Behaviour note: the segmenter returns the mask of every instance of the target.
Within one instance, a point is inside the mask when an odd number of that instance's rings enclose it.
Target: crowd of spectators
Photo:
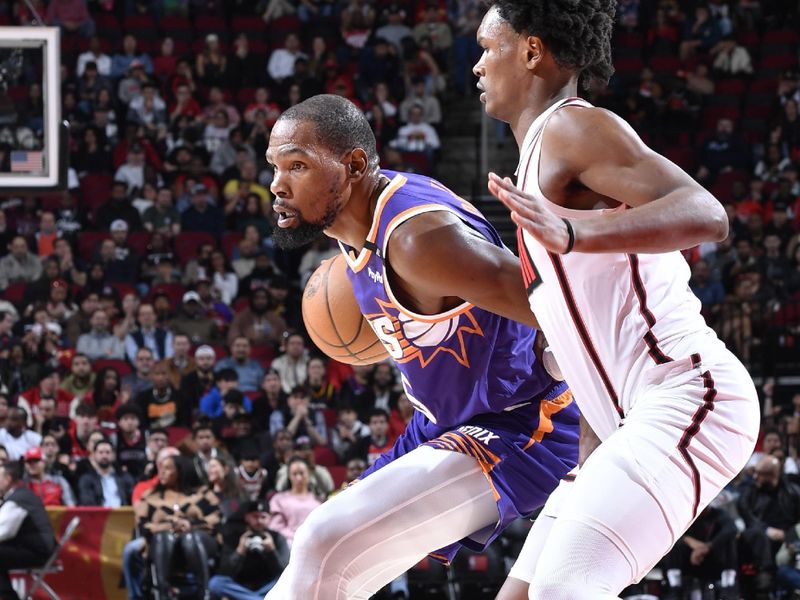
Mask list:
[[[272,245],[271,172],[263,159],[271,128],[283,109],[321,91],[347,96],[364,109],[376,134],[385,167],[431,172],[448,125],[442,105],[450,94],[470,91],[481,7],[475,0],[371,2],[364,0],[154,1],[31,0],[47,22],[62,27],[62,110],[70,125],[70,185],[67,193],[1,199],[0,206],[0,460],[23,462],[25,484],[48,506],[135,506],[137,534],[124,550],[125,580],[132,599],[154,586],[166,598],[188,582],[227,598],[261,597],[283,568],[294,532],[311,509],[358,475],[394,442],[414,413],[390,364],[352,368],[328,361],[307,344],[299,309],[299,291],[321,261],[339,252],[325,237],[299,251],[284,251]],[[614,48],[617,73],[607,88],[586,90],[589,99],[622,115],[643,138],[712,190],[729,211],[731,235],[726,241],[687,250],[694,290],[710,323],[758,378],[766,431],[749,467],[698,521],[662,564],[667,594],[685,592],[694,579],[750,589],[754,598],[776,587],[800,594],[800,468],[800,394],[785,380],[800,366],[800,143],[797,5],[767,0],[659,1],[619,0]],[[26,128],[41,137],[42,89],[31,73],[8,89]],[[0,24],[30,24],[35,17],[24,2],[0,7]]]

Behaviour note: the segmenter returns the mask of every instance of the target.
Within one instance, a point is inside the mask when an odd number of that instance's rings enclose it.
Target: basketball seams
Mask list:
[[[329,287],[330,276],[335,259],[334,259],[329,262],[328,268],[325,274],[325,284],[324,289],[325,305],[328,315],[329,322],[331,323],[331,328],[341,344],[339,347],[345,348],[347,351],[346,356],[352,359],[360,360],[360,358],[351,352],[346,343],[342,337],[336,325],[330,303],[330,299],[328,287]]]
[[[306,286],[309,292],[305,292],[301,311],[307,330],[318,347],[332,359],[355,365],[366,365],[373,364],[387,357],[386,349],[369,326],[359,309],[358,314],[359,318],[357,328],[353,322],[355,332],[348,341],[338,327],[333,314],[349,308],[347,298],[337,297],[337,284],[343,283],[342,278],[350,285],[345,272],[340,272],[343,265],[343,257],[337,256],[319,267],[312,276]],[[367,332],[371,334],[368,340],[362,340],[363,347],[354,349],[353,344],[358,342],[361,337],[367,336]],[[322,299],[318,293],[324,289],[325,308],[321,307]],[[326,338],[332,329],[333,344]],[[341,306],[337,306],[336,300],[340,301]],[[320,327],[326,334],[321,335]],[[332,283],[331,276],[337,280]]]

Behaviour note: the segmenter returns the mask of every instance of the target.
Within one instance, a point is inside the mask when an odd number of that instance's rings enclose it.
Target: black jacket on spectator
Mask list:
[[[181,223],[182,229],[187,232],[206,232],[218,237],[222,234],[225,222],[224,216],[221,210],[213,206],[209,205],[204,212],[200,212],[192,205],[183,213]]]
[[[108,231],[112,222],[118,219],[124,220],[128,224],[130,231],[138,231],[142,229],[142,225],[139,211],[128,202],[117,202],[111,200],[99,206],[96,213],[95,224],[99,231]]]
[[[223,538],[227,541],[223,549],[219,574],[230,577],[243,586],[254,590],[259,588],[269,581],[276,579],[282,572],[288,563],[289,555],[288,545],[284,537],[280,534],[270,530],[266,532],[272,537],[275,547],[273,552],[248,551],[243,557],[236,550],[240,536],[247,530],[239,519],[235,519],[228,522],[223,528]]]
[[[211,371],[206,378],[202,378],[198,371],[194,370],[181,378],[179,394],[185,403],[193,410],[198,408],[200,399],[209,392],[214,385],[214,375]]]
[[[170,386],[165,394],[159,395],[154,387],[142,392],[136,396],[135,400],[144,418],[147,428],[163,428],[175,426],[189,427],[191,419],[191,408],[188,403],[183,401],[179,393]]]
[[[795,525],[800,523],[800,487],[782,478],[779,483],[774,489],[768,486],[759,487],[753,483],[743,486],[739,499],[737,508],[747,527],[764,530],[768,527],[780,529],[785,532],[787,544],[797,540]]]
[[[137,442],[133,444],[128,444],[122,436],[118,436],[117,451],[117,468],[122,472],[130,474],[133,478],[138,480],[144,472],[145,467],[149,461],[146,452],[146,437],[142,434]]]
[[[40,555],[46,559],[53,552],[56,543],[52,527],[41,499],[27,487],[23,486],[17,488],[4,498],[4,502],[13,502],[28,513],[13,540],[14,544]]]
[[[93,468],[80,477],[78,484],[78,504],[81,506],[104,506],[104,498],[101,477],[94,468]],[[126,473],[120,473],[115,471],[114,475],[119,491],[121,499],[123,505],[130,505],[134,482],[131,476]]]

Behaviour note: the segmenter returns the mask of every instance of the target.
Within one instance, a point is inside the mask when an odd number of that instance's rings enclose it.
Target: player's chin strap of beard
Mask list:
[[[542,350],[542,360],[546,371],[552,378],[558,381],[563,381],[564,379],[559,365],[549,345]]]

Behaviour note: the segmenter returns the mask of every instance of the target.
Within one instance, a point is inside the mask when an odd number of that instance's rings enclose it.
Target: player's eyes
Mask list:
[[[292,170],[299,170],[303,168],[304,167],[303,163],[297,162],[293,162],[290,168]]]

